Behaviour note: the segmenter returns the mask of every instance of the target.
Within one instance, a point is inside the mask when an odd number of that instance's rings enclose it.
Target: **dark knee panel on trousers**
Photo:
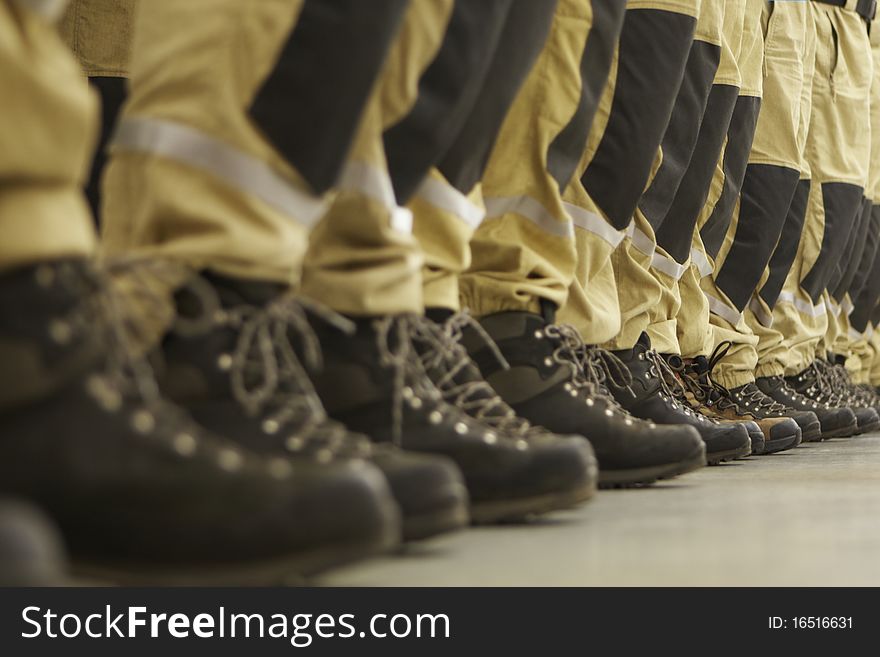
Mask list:
[[[877,250],[865,284],[854,301],[854,309],[849,319],[851,327],[860,333],[866,331],[869,321],[876,325],[880,320],[880,308],[878,304],[880,300],[880,250]],[[877,216],[880,217],[880,211]]]
[[[656,153],[669,122],[692,42],[695,20],[691,17],[673,12],[649,9],[634,9],[626,11],[619,49],[619,63],[614,97],[606,130],[595,155],[581,179],[585,188],[616,229],[623,230],[629,225],[649,178]]]
[[[465,121],[479,94],[506,21],[512,0],[482,0],[478,2],[457,0],[440,50],[419,81],[418,97],[413,108],[400,122],[386,130],[384,137],[385,152],[397,201],[401,206],[407,203],[431,168],[439,161]]]
[[[251,117],[272,143],[297,170],[316,193],[323,193],[335,184],[349,151],[366,104],[409,4],[408,0],[306,0],[293,30],[281,53],[276,67],[260,89],[250,109]]]
[[[685,175],[698,142],[712,84],[720,61],[721,47],[698,40],[693,42],[682,82],[669,123],[661,145],[663,159],[661,165],[649,187],[639,200],[639,207],[656,232],[667,218],[677,192]]]
[[[733,213],[741,190],[756,129],[761,103],[761,98],[749,96],[738,96],[732,116],[723,161],[724,181],[721,195],[716,204],[712,213],[701,230],[701,236],[707,252],[712,258],[717,257],[731,222]]]
[[[833,274],[834,268],[843,254],[853,224],[860,213],[863,190],[860,186],[847,183],[822,183],[821,190],[825,216],[823,239],[819,255],[812,268],[802,280],[801,287],[808,293],[814,304],[817,303],[822,293],[826,288]]]
[[[769,277],[760,291],[760,295],[770,308],[774,308],[788,275],[795,260],[803,230],[811,185],[811,181],[807,179],[802,179],[798,183],[788,209],[780,238],[770,259],[769,266]]]
[[[870,274],[874,261],[878,254],[878,248],[880,248],[880,205],[870,204],[870,214],[865,239],[865,247],[857,270],[849,289],[849,293],[853,303],[860,296],[864,287],[868,284]]]
[[[717,285],[726,295],[740,312],[744,310],[757,286],[780,238],[788,209],[791,204],[799,179],[800,171],[785,167],[762,164],[750,164],[747,168],[740,196],[740,212],[732,246],[715,280]]]
[[[463,193],[469,193],[482,178],[505,118],[547,39],[558,0],[515,0],[508,13],[506,22],[479,95],[466,120],[438,163],[438,168],[450,184]]]
[[[657,242],[665,251],[679,263],[684,263],[689,256],[694,231],[701,212],[707,200],[716,169],[723,147],[739,92],[738,87],[727,85],[714,85],[710,91],[698,139],[686,172],[679,185],[672,203],[667,212],[667,217],[655,231]]]
[[[834,299],[839,302],[843,301],[851,286],[858,270],[865,250],[868,229],[870,228],[872,204],[867,198],[862,198],[862,210],[857,217],[857,224],[851,232],[850,240],[844,255],[840,260],[841,268],[841,274],[839,278],[833,279],[829,285],[829,289]]]
[[[559,184],[560,194],[564,191],[577,171],[600,100],[607,81],[615,49],[619,39],[625,13],[625,3],[618,0],[592,0],[593,22],[581,60],[581,99],[574,115],[569,123],[551,143],[548,154],[548,171]]]

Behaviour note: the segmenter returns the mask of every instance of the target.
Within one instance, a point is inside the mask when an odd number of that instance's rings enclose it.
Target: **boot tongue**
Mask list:
[[[243,305],[264,306],[270,303],[287,290],[288,286],[274,282],[228,277],[210,273],[206,273],[203,277],[211,283],[218,295],[222,306],[228,308]]]
[[[442,325],[456,314],[455,310],[441,307],[428,307],[425,312],[426,317],[437,324]]]
[[[630,361],[636,358],[638,354],[644,353],[651,350],[651,343],[647,333],[642,333],[634,347],[630,349],[625,349],[613,350],[610,352],[625,362]]]
[[[206,281],[217,296],[220,306],[225,309],[230,309],[246,305],[261,307],[269,304],[287,289],[286,285],[265,281],[254,281],[217,275],[206,271],[201,277]],[[195,285],[189,286],[185,285],[174,294],[178,312],[183,317],[191,318],[200,316],[212,303],[204,298]]]

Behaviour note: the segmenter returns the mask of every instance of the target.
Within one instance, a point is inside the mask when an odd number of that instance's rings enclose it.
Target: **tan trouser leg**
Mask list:
[[[774,328],[786,338],[777,352],[779,362],[787,374],[794,374],[808,366],[815,358],[817,347],[829,328],[826,303],[820,298],[813,300],[804,287],[818,260],[825,240],[826,212],[831,195],[839,191],[830,186],[843,184],[855,189],[866,187],[870,140],[864,137],[870,133],[869,101],[872,72],[871,59],[865,56],[870,47],[864,22],[855,12],[819,3],[810,3],[817,32],[816,70],[813,80],[813,104],[807,154],[812,176],[812,183],[804,230],[795,261],[774,311]]]
[[[548,170],[548,155],[552,143],[574,116],[581,98],[580,63],[592,22],[591,2],[560,0],[546,44],[519,93],[502,127],[483,179],[483,193],[487,210],[486,218],[477,230],[471,243],[473,260],[470,268],[460,280],[462,304],[479,316],[507,310],[538,311],[541,298],[563,307],[575,274],[576,258],[573,222],[564,205],[559,184]]]
[[[96,133],[96,105],[74,59],[58,36],[49,16],[39,14],[45,3],[18,0],[0,3],[0,87],[3,91],[0,114],[0,177],[4,182],[0,189],[0,268],[16,267],[47,259],[90,255],[94,248],[93,224],[81,190],[86,175]]]
[[[376,94],[368,105],[331,208],[311,233],[309,247],[303,266],[302,293],[343,313],[362,316],[421,312],[424,308],[422,293],[422,252],[412,233],[413,225],[411,211],[397,207],[389,176],[382,138],[384,129],[400,120],[410,110],[418,95],[418,80],[440,47],[452,9],[452,0],[432,3],[414,2],[410,7],[400,34],[390,54]]]

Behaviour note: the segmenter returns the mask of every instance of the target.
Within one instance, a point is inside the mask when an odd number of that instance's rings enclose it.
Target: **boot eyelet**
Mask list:
[[[548,357],[549,358],[545,358],[544,363],[545,367],[552,367],[554,363],[553,359]]]
[[[652,430],[657,428],[657,426],[654,422],[650,422],[648,425],[649,429],[653,429]]]
[[[438,425],[442,422],[443,416],[441,412],[434,410],[428,416],[428,420],[430,424],[434,425]]]
[[[217,367],[222,371],[229,371],[233,364],[233,357],[229,354],[221,354],[217,360]]]
[[[630,418],[626,418],[624,422],[626,426],[632,426],[633,424],[633,420]]]
[[[269,464],[268,468],[271,476],[277,479],[285,479],[291,475],[293,469],[291,465],[287,460],[280,458],[275,458]]]
[[[53,320],[49,326],[49,335],[53,342],[60,345],[68,345],[72,337],[72,330],[69,324],[62,320]]]
[[[268,435],[273,435],[277,433],[280,428],[279,422],[269,419],[263,422],[261,426],[263,432]]]
[[[116,389],[110,386],[101,378],[97,376],[91,376],[86,383],[86,388],[87,392],[99,405],[104,411],[110,413],[117,412],[122,406],[122,396]]]
[[[228,472],[234,472],[238,470],[243,466],[244,460],[242,456],[238,451],[231,449],[225,449],[218,455],[218,464],[220,468]]]
[[[517,450],[522,451],[526,451],[529,447],[529,445],[527,441],[521,439],[516,442],[516,446]]]
[[[315,458],[316,461],[321,464],[325,464],[330,463],[333,459],[333,452],[328,449],[321,449],[316,453]]]
[[[489,432],[484,435],[483,439],[485,443],[491,445],[497,443],[497,435],[491,432]]]
[[[414,397],[408,400],[409,405],[414,409],[419,410],[423,405],[422,400],[418,397]]]
[[[55,278],[55,270],[50,266],[46,265],[42,265],[37,267],[34,273],[36,283],[42,288],[49,288],[54,284]]]
[[[639,353],[637,358],[639,359],[637,360],[643,361],[645,360],[645,356],[643,353]]]
[[[573,397],[577,397],[578,395],[578,391],[573,389],[569,391],[570,396]]]
[[[403,398],[410,401],[414,396],[414,392],[412,388],[408,386],[404,386],[401,392]]]
[[[196,439],[191,435],[187,433],[180,433],[174,438],[173,445],[174,450],[181,456],[188,457],[195,453],[197,445]]]
[[[592,398],[587,398],[585,401],[586,405],[589,407],[590,407],[594,406],[595,402]]]
[[[534,334],[535,339],[536,339],[540,340],[544,338],[544,332],[540,330],[536,330]]]
[[[468,428],[466,424],[462,422],[455,423],[454,430],[458,435],[463,435],[467,433]]]
[[[132,417],[132,427],[137,432],[144,435],[151,433],[155,427],[155,419],[152,414],[145,410],[138,410]]]
[[[605,415],[609,417],[613,417],[614,413],[612,409],[611,410],[610,408],[605,410]]]
[[[286,450],[293,452],[297,452],[303,449],[304,445],[303,439],[297,436],[290,436],[285,443]]]

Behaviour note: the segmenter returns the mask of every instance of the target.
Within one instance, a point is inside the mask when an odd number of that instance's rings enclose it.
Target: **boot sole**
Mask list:
[[[825,440],[833,438],[845,438],[854,436],[858,430],[857,424],[852,424],[847,426],[827,431],[822,433],[822,440]]]
[[[765,442],[766,448],[762,453],[762,455],[770,455],[791,449],[792,449],[800,445],[802,441],[801,437],[797,435],[792,436]]]
[[[595,494],[597,489],[595,483],[591,481],[580,488],[574,490],[557,493],[553,493],[512,500],[505,500],[486,502],[472,502],[471,509],[471,524],[479,525],[520,522],[530,518],[575,507],[591,499]]]
[[[702,468],[706,465],[706,458],[702,450],[696,456],[688,460],[644,468],[612,471],[600,471],[599,489],[619,489],[632,488],[650,485],[658,481],[674,478]]]
[[[470,521],[470,516],[466,504],[455,506],[438,511],[423,513],[413,517],[407,516],[403,523],[403,541],[408,542],[425,540],[441,534],[452,532],[467,527]]]
[[[239,563],[219,564],[208,567],[198,564],[162,567],[140,564],[109,564],[86,561],[74,561],[71,568],[76,576],[95,581],[108,582],[123,586],[191,586],[198,587],[233,586],[293,586],[306,584],[305,578],[322,573],[326,570],[389,552],[400,544],[400,535],[395,531],[387,531],[368,538],[344,544],[332,544],[283,557]]]
[[[811,442],[816,442],[822,440],[821,424],[810,425],[807,429],[802,429],[802,443]]]
[[[856,435],[862,435],[880,430],[880,422],[876,422],[868,425],[864,427],[858,427]]]
[[[751,443],[735,449],[707,454],[707,461],[709,466],[717,466],[724,462],[727,462],[747,457],[751,454]]]
[[[766,453],[766,449],[767,443],[762,434],[761,440],[759,442],[753,438],[751,440],[751,451],[750,456],[754,456],[761,455]]]

